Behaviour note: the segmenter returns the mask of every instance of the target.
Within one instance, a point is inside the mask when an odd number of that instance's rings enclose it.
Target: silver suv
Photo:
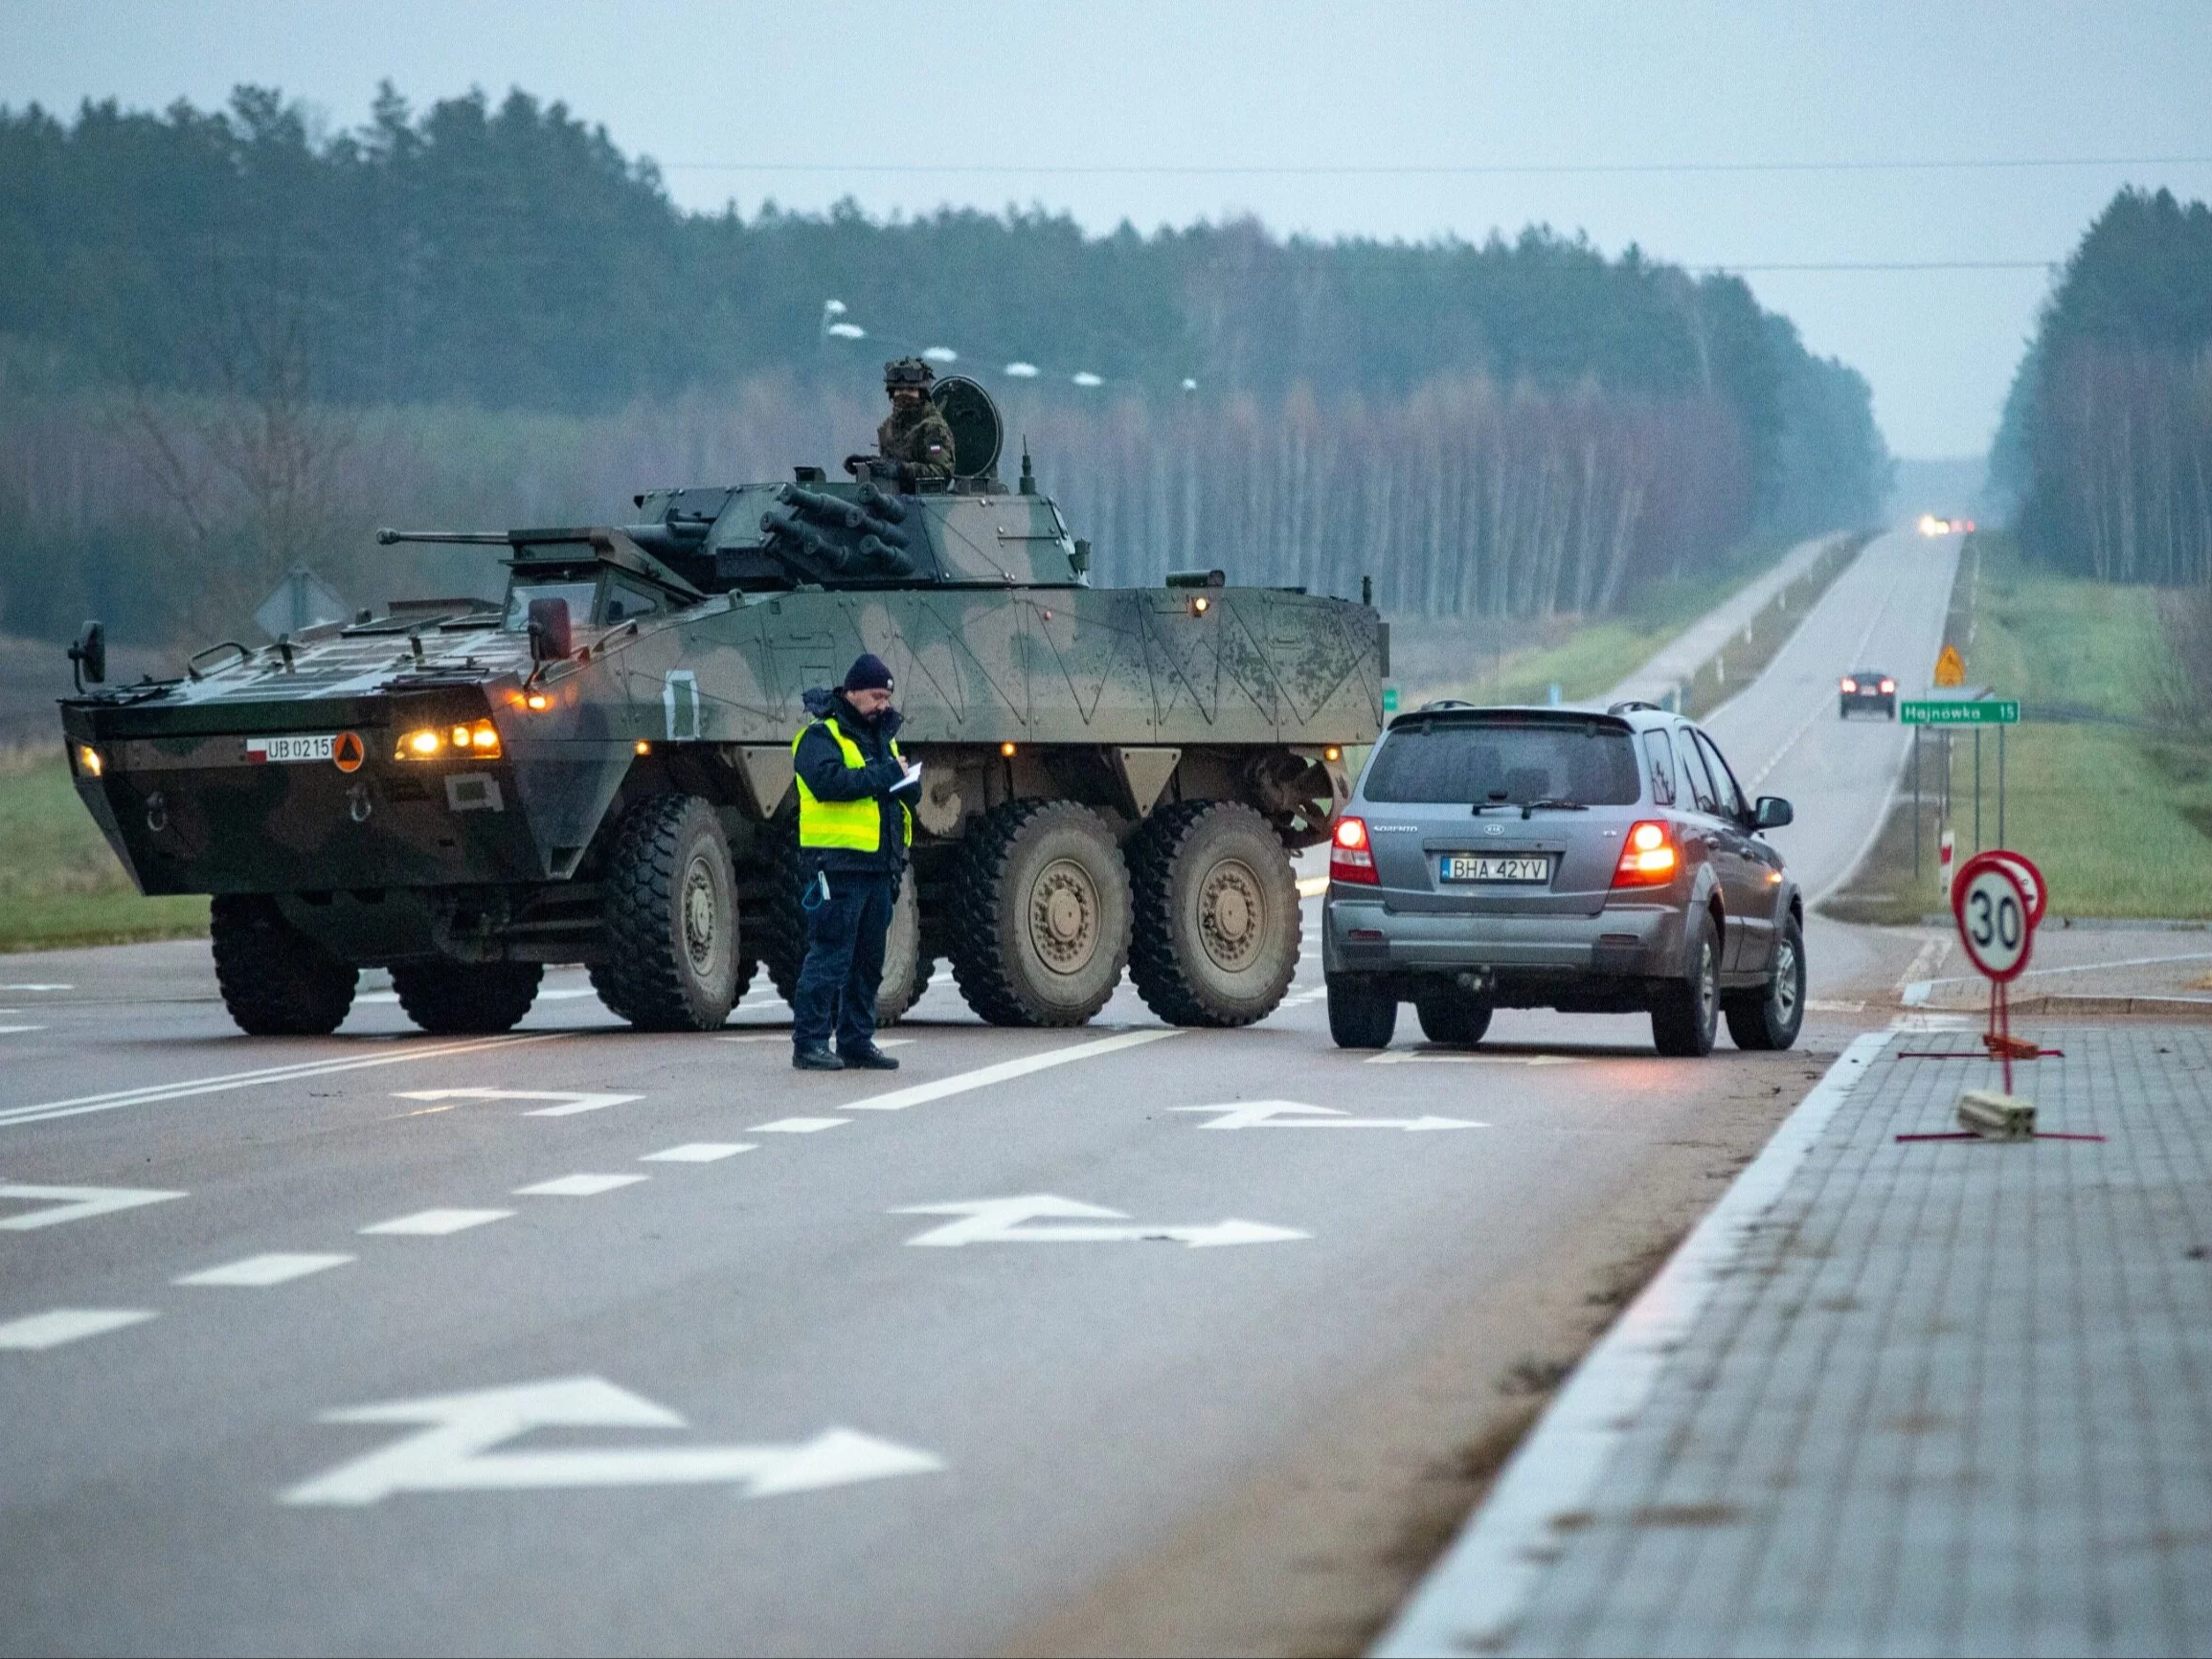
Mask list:
[[[1787,1049],[1801,1027],[1805,977],[1801,897],[1778,852],[1758,834],[1793,821],[1790,802],[1771,796],[1749,804],[1718,746],[1691,722],[1644,703],[1618,704],[1603,713],[1552,707],[1485,707],[1445,701],[1395,717],[1372,752],[1335,832],[1322,922],[1330,1033],[1341,1047],[1383,1047],[1391,1040],[1400,1001],[1411,1000],[1430,1041],[1463,1046],[1480,1042],[1496,1007],[1547,1007],[1575,1012],[1647,1012],[1661,1055],[1707,1055],[1724,1014],[1738,1048]]]

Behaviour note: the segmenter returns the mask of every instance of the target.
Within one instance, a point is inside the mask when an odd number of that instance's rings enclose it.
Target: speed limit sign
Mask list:
[[[2010,865],[2020,880],[2030,906],[2028,919],[2031,930],[2039,927],[2043,918],[2047,897],[2047,890],[2041,871],[2025,855],[2007,849],[1991,849],[1987,856]]]
[[[1967,955],[1980,973],[2000,985],[2018,976],[2028,963],[2035,922],[2040,912],[2041,882],[2035,882],[2036,897],[2030,895],[2030,880],[2011,858],[1984,852],[1968,861],[1954,879],[1952,897],[1954,915]]]

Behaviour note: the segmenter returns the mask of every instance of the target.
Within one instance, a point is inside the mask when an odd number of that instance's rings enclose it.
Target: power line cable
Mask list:
[[[1903,160],[1511,164],[1439,164],[1190,165],[1175,164],[1033,165],[690,160],[655,163],[662,171],[728,171],[785,174],[846,173],[1020,177],[1132,176],[1246,177],[1537,176],[2017,170],[2212,165],[2212,155],[2035,157],[1944,160]]]

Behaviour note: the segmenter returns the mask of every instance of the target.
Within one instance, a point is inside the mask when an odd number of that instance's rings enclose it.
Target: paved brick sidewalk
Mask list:
[[[1896,1143],[1896,1132],[1948,1130],[1958,1090],[1995,1082],[1986,1062],[1900,1058],[1900,1051],[1974,1049],[1973,1033],[1891,1033],[1862,1039],[1845,1060],[1577,1375],[1379,1650],[1384,1652],[1687,1653],[2158,1653],[2212,1650],[2212,1033],[2201,1026],[2116,1026],[2036,1031],[2066,1056],[2017,1068],[2016,1091],[2037,1100],[2041,1129],[2105,1133],[2107,1142]]]

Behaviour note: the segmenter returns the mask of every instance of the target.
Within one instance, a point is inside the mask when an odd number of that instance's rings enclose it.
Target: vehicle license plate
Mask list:
[[[245,757],[250,764],[332,761],[336,733],[329,734],[250,737],[245,740]]]
[[[1545,884],[1550,879],[1550,861],[1548,856],[1448,855],[1440,858],[1440,879],[1449,883],[1481,882]]]

